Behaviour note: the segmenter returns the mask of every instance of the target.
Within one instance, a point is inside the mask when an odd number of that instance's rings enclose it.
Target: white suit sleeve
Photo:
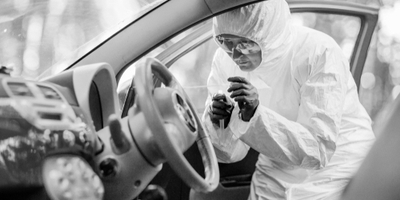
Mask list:
[[[235,127],[235,135],[254,149],[267,156],[273,161],[292,166],[297,166],[308,169],[319,169],[325,167],[334,153],[336,148],[336,141],[340,125],[345,96],[347,89],[346,83],[349,75],[348,70],[348,62],[338,48],[324,50],[308,67],[307,79],[300,87],[300,102],[297,120],[291,121],[282,116],[265,106],[259,105],[255,113],[250,122],[244,122],[237,117],[230,121]]]
[[[227,79],[222,71],[220,66],[223,64],[220,58],[224,56],[222,51],[217,51],[215,54],[211,69],[207,83],[208,87],[208,96],[207,100],[205,104],[205,110],[202,119],[205,130],[209,133],[212,142],[219,162],[228,163],[235,162],[239,161],[245,157],[250,147],[233,135],[233,133],[229,127],[229,126],[225,129],[221,129],[212,123],[208,114],[210,104],[212,95],[216,93],[220,90],[225,91],[227,83]]]

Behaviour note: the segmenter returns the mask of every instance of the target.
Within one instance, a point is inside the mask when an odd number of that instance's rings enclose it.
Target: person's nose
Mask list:
[[[232,51],[232,58],[234,59],[238,58],[243,54],[236,49],[236,48],[233,48]]]

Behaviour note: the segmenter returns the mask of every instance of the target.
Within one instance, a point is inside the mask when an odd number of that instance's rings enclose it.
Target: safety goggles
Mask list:
[[[235,50],[243,54],[251,54],[260,52],[261,50],[260,46],[255,42],[249,39],[241,37],[233,36],[235,37],[229,37],[218,35],[214,38],[219,46],[228,53],[233,53],[234,49]]]

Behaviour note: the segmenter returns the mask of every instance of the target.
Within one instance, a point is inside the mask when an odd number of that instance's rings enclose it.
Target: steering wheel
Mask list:
[[[148,58],[144,65],[139,65],[136,70],[135,82],[137,94],[138,106],[143,113],[145,119],[153,135],[160,152],[168,162],[171,167],[185,183],[197,192],[208,192],[212,191],[218,186],[219,180],[219,171],[216,157],[209,135],[205,132],[192,104],[181,86],[167,68],[159,61],[153,58]],[[196,140],[202,159],[205,171],[205,178],[201,177],[192,167],[183,155],[183,152],[193,144]],[[154,88],[152,72],[167,87],[162,87]]]

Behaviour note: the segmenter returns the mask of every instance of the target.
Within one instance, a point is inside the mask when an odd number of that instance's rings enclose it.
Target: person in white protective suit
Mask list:
[[[264,2],[237,9],[216,17],[213,24],[214,37],[220,48],[216,51],[208,81],[209,98],[206,103],[206,110],[202,118],[206,129],[210,134],[219,162],[229,163],[239,161],[244,158],[250,147],[260,153],[252,181],[249,199],[338,199],[347,184],[362,162],[375,138],[371,126],[371,119],[359,101],[357,87],[349,70],[349,64],[341,49],[333,39],[323,33],[304,27],[298,27],[290,23],[291,15],[285,0],[270,0]]]

